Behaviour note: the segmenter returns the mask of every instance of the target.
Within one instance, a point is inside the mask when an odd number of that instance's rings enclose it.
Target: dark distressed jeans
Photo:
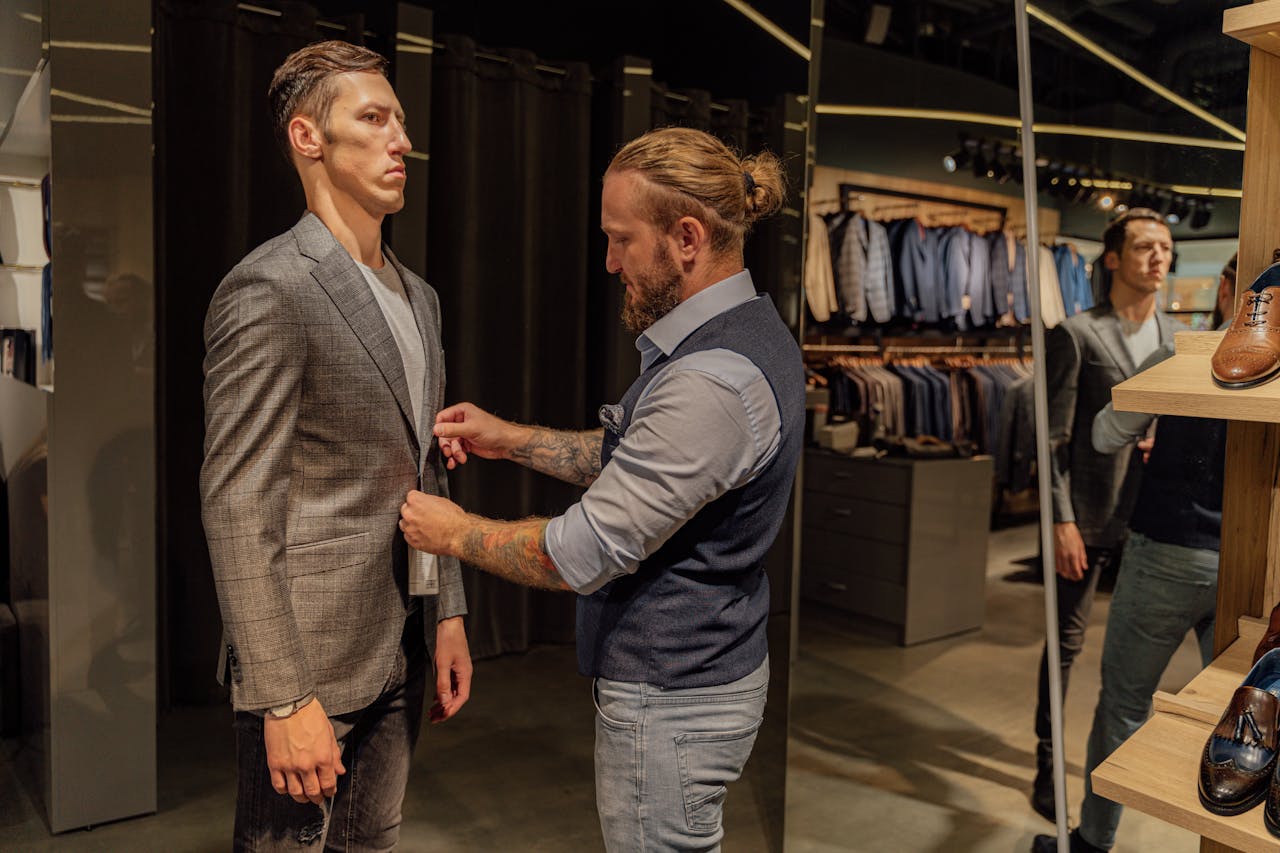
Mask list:
[[[382,694],[372,704],[358,711],[331,717],[346,773],[338,777],[337,793],[321,807],[309,802],[297,803],[287,794],[278,794],[271,785],[263,736],[263,718],[249,712],[235,713],[238,783],[233,850],[248,853],[277,853],[283,851],[391,851],[398,843],[402,805],[411,760],[422,723],[427,667],[420,610],[407,620],[397,660]]]
[[[1060,664],[1062,694],[1065,701],[1072,664],[1083,648],[1087,628],[1100,576],[1110,565],[1118,564],[1123,548],[1122,544],[1109,548],[1085,547],[1088,565],[1082,580],[1070,581],[1056,574]],[[1051,707],[1049,695],[1047,643],[1040,662],[1037,705],[1035,715],[1035,729],[1037,737],[1037,784],[1047,784],[1052,772]]]

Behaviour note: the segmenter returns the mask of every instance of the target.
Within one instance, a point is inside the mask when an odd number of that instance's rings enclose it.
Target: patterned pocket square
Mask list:
[[[611,432],[617,435],[622,435],[622,425],[624,414],[624,408],[619,404],[608,404],[600,406],[598,414],[602,426]]]

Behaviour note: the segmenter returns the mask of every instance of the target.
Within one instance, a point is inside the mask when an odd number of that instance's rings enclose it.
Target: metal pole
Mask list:
[[[1052,519],[1051,484],[1044,340],[1039,282],[1039,246],[1036,161],[1027,0],[1015,0],[1015,12],[1022,135],[1023,182],[1026,207],[1027,276],[1030,308],[1034,375],[1034,390],[1041,545],[1043,564],[1047,662],[1050,702],[1056,823],[1059,851],[1068,852],[1067,813],[1063,743],[1063,715],[1056,577]]]

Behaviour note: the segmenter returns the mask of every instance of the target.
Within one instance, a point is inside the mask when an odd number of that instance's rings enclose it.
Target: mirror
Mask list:
[[[949,3],[891,4],[829,2],[818,16],[824,22],[816,94],[806,264],[806,358],[811,371],[810,443],[804,467],[797,656],[793,672],[788,774],[788,842],[800,849],[1019,849],[1046,825],[1026,806],[1035,758],[1030,709],[1044,628],[1038,565],[1038,502],[1034,482],[1035,433],[1030,417],[1031,361],[1024,240],[1027,218],[1019,176],[1009,158],[1019,117],[1013,11],[1004,5],[978,13]],[[1045,210],[1042,223],[1056,232],[1057,212]]]
[[[1042,290],[1046,327],[1046,367],[1060,665],[1062,673],[1066,807],[1078,839],[1099,848],[1199,849],[1196,836],[1094,794],[1088,775],[1148,717],[1153,692],[1180,690],[1212,657],[1225,433],[1223,420],[1101,415],[1114,385],[1166,356],[1175,329],[1214,329],[1233,315],[1249,47],[1221,34],[1224,3],[1182,5],[1152,16],[1138,3],[1029,6],[1039,208],[1058,214],[1057,234],[1042,234]],[[1047,690],[1043,676],[1037,716],[1038,770],[1032,799],[1052,814]]]
[[[1215,327],[1221,274],[1237,243],[1242,145],[1230,128],[1243,128],[1248,50],[1220,34],[1222,6],[1159,8],[1132,2],[1030,8],[1032,92],[1037,130],[1036,217],[1040,246],[1027,250],[1014,9],[1003,6],[979,11],[952,3],[889,4],[830,0],[813,8],[824,29],[816,82],[806,264],[805,353],[810,369],[809,446],[804,467],[799,590],[788,760],[788,841],[799,846],[839,845],[846,849],[1029,849],[1039,835],[1053,835],[1053,790],[1036,771],[1051,755],[1047,717],[1036,710],[1046,633],[1030,333],[1031,296],[1044,295],[1046,326],[1106,303],[1112,284],[1101,249],[1108,219],[1134,207],[1154,208],[1174,243],[1169,272],[1153,285],[1158,344],[1175,322],[1197,330]],[[1090,734],[1102,680],[1101,659],[1122,548],[1106,559],[1095,553],[1099,585],[1054,586],[1066,617],[1074,600],[1093,602],[1092,613],[1076,616],[1083,648],[1073,662],[1065,706],[1066,803],[1071,827],[1079,825]],[[1196,616],[1179,631],[1150,688],[1136,675],[1122,677],[1131,691],[1176,690],[1201,668],[1199,637],[1210,636],[1213,596],[1202,564]],[[1049,331],[1047,396],[1060,407],[1043,439],[1057,447],[1054,465],[1081,464],[1068,439],[1090,441],[1083,413],[1061,427],[1067,376],[1061,357],[1069,331]],[[1140,490],[1135,479],[1106,525],[1089,520],[1089,489],[1107,490],[1106,477],[1070,468],[1079,522],[1091,524],[1087,545],[1118,544]],[[1196,838],[1131,809],[1119,826],[1119,846],[1195,850]],[[1122,450],[1124,471],[1144,465],[1132,440]],[[1081,370],[1113,361],[1084,351]],[[1043,270],[1028,285],[1028,253]]]

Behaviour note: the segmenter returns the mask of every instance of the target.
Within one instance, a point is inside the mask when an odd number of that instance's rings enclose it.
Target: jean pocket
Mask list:
[[[720,829],[727,784],[739,778],[752,749],[762,720],[757,720],[754,724],[746,728],[722,732],[694,732],[677,735],[675,739],[686,819],[689,831],[699,834],[712,834]]]
[[[613,714],[606,712],[603,706],[608,706],[612,712],[615,707],[625,710],[625,704],[620,702],[610,702],[606,699],[602,699],[600,694],[599,679],[592,679],[592,699],[599,721],[607,728],[625,732],[631,732],[635,730],[637,724],[636,720],[627,721],[619,719]]]

